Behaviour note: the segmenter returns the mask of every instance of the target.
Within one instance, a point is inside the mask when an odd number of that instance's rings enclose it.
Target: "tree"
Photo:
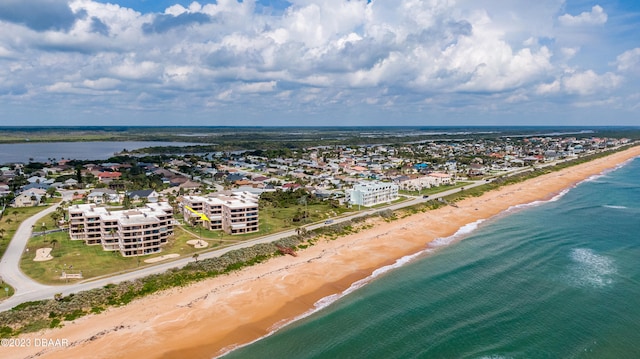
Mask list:
[[[196,253],[194,255],[193,253],[192,259],[193,257],[196,263],[198,262],[199,255],[200,254]]]
[[[61,215],[60,213],[56,211],[51,214],[51,217],[54,221],[57,227],[59,225],[59,221],[61,217]]]
[[[51,243],[52,249],[52,250],[56,248],[55,247],[58,242],[58,240],[56,239],[52,239],[50,243]]]
[[[75,176],[76,174],[76,179],[79,185],[83,183],[82,170],[81,172],[82,168],[79,164],[75,169],[76,171]]]
[[[46,192],[49,197],[49,198],[53,198],[55,194],[56,190],[56,188],[54,187],[49,187],[46,191]]]

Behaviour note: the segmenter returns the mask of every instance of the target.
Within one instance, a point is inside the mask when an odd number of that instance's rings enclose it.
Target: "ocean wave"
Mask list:
[[[485,221],[485,219],[480,219],[476,221],[465,225],[460,228],[452,235],[448,237],[444,237],[438,238],[432,241],[428,245],[428,247],[433,248],[441,247],[446,246],[457,240],[461,237],[465,235],[469,234],[476,230],[479,226],[479,225]]]
[[[604,205],[602,206],[606,208],[617,209],[628,209],[628,207],[620,205]]]
[[[614,167],[610,169],[605,170],[598,174],[593,175],[577,183],[577,185],[578,185],[585,182],[598,182],[597,180],[606,176],[612,172],[613,172],[622,168],[628,165],[640,157],[634,157],[620,163]]]
[[[575,186],[571,187],[563,190],[551,198],[547,200],[538,200],[527,203],[520,204],[511,206],[504,211],[504,213],[509,213],[520,210],[528,208],[535,207],[548,203],[555,202],[559,200],[571,191]]]
[[[613,275],[617,273],[617,268],[613,259],[606,256],[597,254],[593,250],[586,248],[576,248],[571,251],[569,255],[573,263],[570,268],[569,278],[571,283],[583,287],[594,287],[598,288],[607,286],[613,283]]]

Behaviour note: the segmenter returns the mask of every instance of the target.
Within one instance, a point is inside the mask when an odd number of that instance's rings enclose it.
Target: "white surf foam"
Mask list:
[[[579,286],[585,286],[598,288],[607,286],[613,283],[613,275],[617,273],[617,268],[613,259],[596,253],[592,250],[587,248],[576,248],[571,251],[569,255],[573,263],[570,267],[569,277],[571,282]]]
[[[619,205],[604,205],[602,206],[606,208],[617,209],[628,209],[628,207]]]
[[[471,233],[477,229],[481,223],[485,222],[485,219],[480,219],[476,221],[465,225],[460,228],[452,235],[448,237],[444,237],[438,238],[429,243],[428,247],[434,248],[446,246],[466,235]]]

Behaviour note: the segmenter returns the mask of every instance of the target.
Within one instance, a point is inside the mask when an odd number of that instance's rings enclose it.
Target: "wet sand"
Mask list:
[[[282,256],[228,275],[203,281],[185,288],[177,288],[137,300],[125,307],[110,309],[101,314],[81,318],[61,328],[19,337],[33,341],[38,338],[67,340],[70,345],[65,347],[0,348],[1,358],[21,358],[36,355],[40,358],[211,358],[235,346],[254,341],[286,322],[311,310],[317,301],[332,294],[341,293],[358,280],[369,277],[375,269],[391,264],[402,257],[422,251],[435,239],[451,236],[466,224],[496,216],[513,206],[551,198],[562,191],[591,176],[612,168],[627,160],[640,155],[640,146],[623,152],[486,193],[480,197],[466,199],[458,203],[458,208],[449,206],[389,222],[378,220],[372,228],[333,240],[321,240],[315,245],[298,253],[298,257]]]

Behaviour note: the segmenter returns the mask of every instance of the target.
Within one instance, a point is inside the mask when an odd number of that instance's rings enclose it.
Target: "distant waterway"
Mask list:
[[[38,162],[44,162],[51,158],[58,160],[63,159],[92,160],[104,160],[123,150],[133,150],[147,147],[162,146],[182,146],[197,145],[196,143],[182,142],[129,141],[117,142],[98,141],[96,142],[43,142],[8,144],[0,144],[0,164],[21,162],[26,163],[31,159]]]

